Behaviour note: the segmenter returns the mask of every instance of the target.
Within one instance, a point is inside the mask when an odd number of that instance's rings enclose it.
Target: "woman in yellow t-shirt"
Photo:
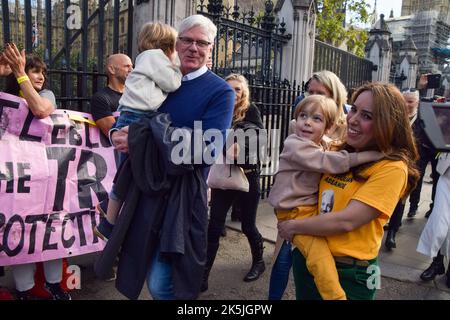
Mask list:
[[[322,177],[319,188],[319,208],[326,208],[321,215],[301,220],[291,220],[280,222],[278,228],[281,238],[291,241],[295,234],[322,236],[326,237],[331,252],[335,258],[340,282],[349,299],[373,299],[380,282],[380,272],[377,259],[383,236],[383,226],[388,220],[400,198],[406,197],[416,184],[418,177],[418,172],[414,164],[418,156],[407,114],[405,102],[400,92],[395,86],[381,83],[371,83],[358,88],[353,96],[353,104],[347,116],[347,141],[339,148],[355,152],[374,150],[382,152],[385,156],[383,160],[357,167],[345,174],[337,175],[327,174]],[[307,270],[305,259],[296,248],[293,253],[293,269],[297,299],[321,299],[312,277]]]

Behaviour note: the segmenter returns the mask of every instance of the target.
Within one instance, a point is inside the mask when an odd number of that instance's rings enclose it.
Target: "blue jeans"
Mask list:
[[[153,299],[158,300],[175,300],[174,289],[172,275],[172,265],[160,259],[160,251],[158,247],[152,260],[149,272],[148,271],[147,282],[148,289]]]
[[[120,129],[133,123],[139,122],[139,121],[152,111],[145,112],[143,111],[129,111],[129,109],[124,109],[126,110],[121,111],[119,117],[116,122],[113,126],[115,128]],[[119,165],[124,161],[125,161],[129,154],[125,153],[120,153],[119,156]]]
[[[287,286],[288,281],[289,277],[289,273],[292,265],[292,258],[291,243],[284,240],[280,249],[279,253],[273,266],[270,279],[269,292],[268,300],[281,300]]]
[[[132,123],[138,122],[143,118],[150,112],[137,111],[135,111],[124,110],[120,112],[120,116],[119,117],[114,125],[114,128],[120,129],[131,124]]]
[[[119,117],[116,122],[113,126],[115,128],[120,129],[133,123],[139,122],[147,114],[152,111],[147,112],[139,111],[130,111],[126,109],[121,111]],[[118,197],[115,190],[115,186],[113,183],[112,189],[109,195],[110,198],[116,201],[124,201]],[[125,161],[129,154],[120,152],[119,155],[119,165]]]

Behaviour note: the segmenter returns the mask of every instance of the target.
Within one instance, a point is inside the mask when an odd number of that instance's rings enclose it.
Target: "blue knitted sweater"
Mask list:
[[[202,121],[202,127],[204,131],[211,128],[219,129],[223,132],[230,127],[233,113],[235,94],[231,87],[222,79],[210,71],[190,81],[183,81],[180,87],[177,91],[170,93],[158,111],[171,114],[173,125],[179,127],[186,127],[193,128],[195,121]]]

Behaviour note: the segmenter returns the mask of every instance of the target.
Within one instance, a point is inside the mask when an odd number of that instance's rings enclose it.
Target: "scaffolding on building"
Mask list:
[[[416,46],[419,59],[419,73],[435,73],[442,70],[444,66],[444,61],[441,61],[441,58],[433,53],[432,48],[444,48],[449,44],[448,42],[450,35],[450,27],[448,19],[442,20],[443,16],[439,11],[433,10],[417,12],[412,19],[410,25],[406,27],[407,33],[411,35]]]

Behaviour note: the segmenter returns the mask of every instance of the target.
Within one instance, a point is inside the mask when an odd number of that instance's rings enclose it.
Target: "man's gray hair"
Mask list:
[[[192,15],[184,19],[180,24],[178,30],[179,35],[181,35],[185,32],[195,27],[199,27],[203,29],[206,33],[210,42],[214,42],[217,32],[217,28],[212,21],[208,18],[199,14],[195,14],[197,15]]]
[[[405,97],[405,95],[409,95],[414,96],[414,97],[418,102],[420,98],[419,93],[420,92],[416,89],[404,89],[403,91],[402,89],[402,93]]]

